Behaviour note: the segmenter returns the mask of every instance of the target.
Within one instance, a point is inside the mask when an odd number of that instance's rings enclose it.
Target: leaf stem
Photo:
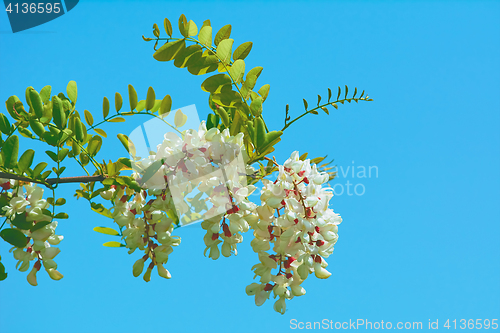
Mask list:
[[[345,101],[350,102],[351,100],[360,101],[372,101],[372,99],[359,98],[346,98],[342,99],[339,99],[335,101],[326,103],[318,106],[312,109],[308,110],[304,113],[291,121],[285,124],[281,131],[283,131],[290,126],[290,125],[304,116],[309,113],[311,113],[316,110],[326,106],[331,105],[338,103],[342,103],[342,105]]]

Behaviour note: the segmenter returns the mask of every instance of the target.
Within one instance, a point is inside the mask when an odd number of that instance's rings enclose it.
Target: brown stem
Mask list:
[[[102,175],[88,176],[69,177],[57,178],[49,178],[44,181],[34,180],[30,178],[13,174],[8,173],[0,172],[0,178],[12,179],[35,183],[42,184],[50,188],[50,186],[54,184],[71,183],[85,183],[104,180],[106,177]]]

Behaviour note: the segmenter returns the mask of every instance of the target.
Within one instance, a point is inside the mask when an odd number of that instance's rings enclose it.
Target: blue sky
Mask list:
[[[65,207],[71,218],[60,223],[57,231],[65,236],[57,262],[65,278],[57,282],[40,273],[37,288],[26,284],[26,273],[16,272],[6,244],[0,244],[0,254],[10,277],[0,284],[0,322],[2,332],[99,332],[290,332],[290,320],[347,322],[362,319],[374,322],[422,322],[426,329],[429,319],[443,325],[447,319],[500,319],[500,128],[500,43],[499,1],[453,1],[217,2],[110,2],[81,1],[72,11],[55,20],[21,33],[11,33],[6,13],[0,13],[0,100],[16,94],[23,100],[25,88],[31,86],[38,90],[49,83],[55,92],[64,91],[69,80],[76,80],[79,92],[77,110],[89,109],[99,119],[104,95],[111,99],[117,91],[127,97],[127,85],[132,83],[143,100],[150,85],[159,96],[172,95],[174,108],[195,104],[202,119],[208,114],[207,94],[199,88],[205,77],[196,77],[170,63],[159,63],[152,58],[153,44],[142,41],[141,35],[152,36],[151,26],[167,17],[174,23],[182,13],[199,25],[208,18],[216,29],[231,23],[236,45],[250,40],[255,44],[246,62],[248,67],[265,67],[258,84],[270,83],[271,89],[264,110],[266,122],[273,129],[281,129],[287,102],[295,116],[302,112],[302,97],[314,103],[317,93],[326,96],[327,89],[345,85],[365,90],[375,101],[341,106],[337,112],[309,116],[289,127],[274,154],[278,161],[284,161],[294,149],[315,156],[329,155],[344,173],[332,182],[339,194],[331,202],[331,207],[345,219],[339,229],[339,240],[329,261],[332,275],[328,280],[307,279],[304,286],[308,294],[288,302],[286,315],[275,314],[270,301],[258,308],[244,290],[254,277],[250,269],[259,260],[249,246],[251,235],[247,233],[236,257],[213,260],[203,257],[203,231],[199,225],[179,229],[182,243],[171,256],[167,266],[174,278],[167,281],[156,276],[148,283],[132,276],[132,265],[139,255],[128,255],[125,250],[101,247],[103,242],[115,239],[91,231],[94,226],[113,226],[109,220],[89,211],[87,202],[70,199]],[[99,156],[114,159],[126,154],[115,134],[130,132],[137,124],[132,121],[105,127],[109,135]],[[351,175],[352,167],[377,167],[369,179]],[[347,181],[356,186],[364,195],[347,195]],[[68,186],[58,194],[70,198],[75,188]],[[26,150],[32,144],[24,140],[20,146]],[[81,174],[74,166],[65,173]]]

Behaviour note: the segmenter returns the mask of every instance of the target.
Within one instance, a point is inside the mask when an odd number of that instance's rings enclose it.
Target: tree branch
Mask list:
[[[55,178],[49,178],[44,181],[34,180],[30,178],[13,174],[8,173],[0,172],[0,178],[11,179],[29,182],[35,183],[42,184],[50,188],[50,186],[54,184],[71,183],[85,183],[104,180],[106,177],[102,175],[86,176],[71,177]]]

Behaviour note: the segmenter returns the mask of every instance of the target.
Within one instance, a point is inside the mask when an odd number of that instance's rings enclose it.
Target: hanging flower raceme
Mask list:
[[[43,198],[44,189],[33,183],[22,183],[15,180],[0,179],[0,187],[2,187],[1,200],[6,202],[0,215],[6,217],[6,222],[11,228],[2,230],[5,236],[15,246],[10,249],[14,257],[18,262],[16,266],[20,271],[24,272],[28,270],[32,261],[36,261],[27,277],[27,281],[32,285],[36,287],[37,283],[36,274],[43,266],[51,278],[55,280],[63,279],[63,275],[57,271],[57,265],[54,259],[61,250],[56,247],[51,247],[51,245],[58,245],[64,236],[54,234],[58,223],[54,221],[51,213],[47,209],[50,205],[48,201]]]
[[[328,207],[329,201],[333,195],[331,189],[324,186],[329,178],[328,174],[319,172],[315,164],[311,165],[310,160],[300,160],[298,152],[293,152],[291,156],[284,164],[279,166],[279,173],[277,178],[274,182],[264,179],[261,199],[262,203],[256,210],[260,219],[251,225],[254,230],[255,239],[251,243],[253,250],[258,253],[260,262],[252,267],[255,277],[259,277],[259,283],[252,283],[246,289],[247,295],[255,295],[255,301],[258,306],[262,305],[273,292],[274,298],[279,297],[274,306],[275,310],[283,314],[286,308],[285,300],[306,294],[301,284],[313,272],[317,278],[326,279],[332,274],[326,270],[327,264],[325,258],[332,254],[337,238],[338,225],[343,220]],[[265,252],[272,249],[272,254]]]
[[[231,137],[228,128],[221,132],[216,127],[207,131],[204,121],[197,130],[187,130],[181,137],[171,132],[165,134],[163,142],[158,145],[155,153],[135,163],[135,169],[144,171],[134,173],[133,177],[139,182],[144,190],[139,193],[125,186],[119,187],[114,186],[100,193],[102,198],[113,201],[113,220],[123,229],[123,237],[130,254],[138,248],[146,254],[134,264],[133,272],[136,277],[142,273],[145,261],[152,259],[144,276],[144,280],[149,280],[152,267],[157,266],[159,275],[170,279],[170,274],[161,265],[167,262],[168,256],[180,242],[180,237],[171,236],[174,227],[203,220],[202,227],[208,231],[205,237],[206,251],[210,250],[209,258],[217,259],[221,251],[225,257],[237,252],[236,245],[242,241],[241,233],[249,230],[249,222],[257,221],[256,205],[246,199],[256,188],[252,185],[246,185],[247,172],[254,172],[253,168],[246,166],[247,157],[243,141],[243,133]],[[220,251],[218,244],[222,243]]]

